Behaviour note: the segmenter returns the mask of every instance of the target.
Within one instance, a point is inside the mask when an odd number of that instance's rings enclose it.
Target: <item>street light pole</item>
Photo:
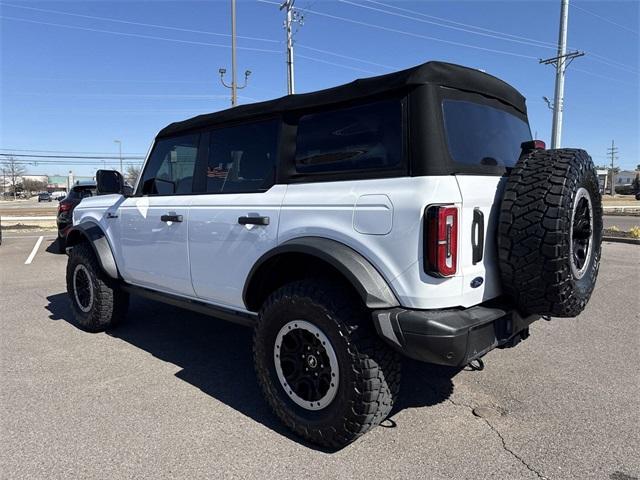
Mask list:
[[[231,29],[232,55],[231,70],[232,68],[231,77],[231,84],[227,85],[224,80],[224,76],[227,70],[223,68],[219,68],[220,80],[223,86],[231,89],[231,103],[232,107],[237,105],[237,90],[245,88],[247,85],[248,78],[251,73],[250,69],[245,71],[244,85],[239,86],[237,82],[237,72],[236,49],[236,0],[231,0]]]
[[[232,72],[231,95],[231,103],[234,107],[237,103],[237,75],[236,68],[237,70],[236,57],[236,0],[231,0],[231,24],[232,46],[232,60],[231,64]]]
[[[117,143],[119,147],[119,151],[120,169],[120,173],[123,174],[123,167],[122,148],[122,142],[119,140],[114,140],[114,143]]]

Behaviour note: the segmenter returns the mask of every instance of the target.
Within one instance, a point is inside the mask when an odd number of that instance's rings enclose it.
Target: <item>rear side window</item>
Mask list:
[[[403,141],[402,131],[403,117],[401,100],[395,99],[374,102],[364,105],[317,113],[301,116],[298,123],[296,146],[295,166],[298,173],[306,174],[391,169],[400,167],[402,161]]]
[[[68,195],[68,198],[73,199],[82,199],[87,197],[96,196],[96,187],[78,188],[76,187],[71,190]]]
[[[246,193],[266,191],[274,184],[278,140],[279,120],[269,120],[265,121],[212,130],[210,135],[209,156],[207,170],[207,193]]]
[[[522,142],[530,141],[532,137],[528,123],[515,115],[504,110],[486,105],[465,101],[445,99],[442,104],[445,128],[449,151],[453,161],[460,164],[505,167],[513,167],[520,156]]]
[[[199,134],[193,134],[159,140],[155,145],[142,177],[142,194],[149,195],[162,195],[187,194],[192,192],[194,170],[198,152]]]

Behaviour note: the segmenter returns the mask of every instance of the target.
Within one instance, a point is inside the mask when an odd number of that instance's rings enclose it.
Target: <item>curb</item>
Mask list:
[[[629,238],[617,237],[607,236],[603,236],[602,241],[605,242],[623,243],[636,245],[640,245],[640,239]]]
[[[3,216],[2,218],[5,222],[16,221],[55,221],[57,217],[55,216]]]

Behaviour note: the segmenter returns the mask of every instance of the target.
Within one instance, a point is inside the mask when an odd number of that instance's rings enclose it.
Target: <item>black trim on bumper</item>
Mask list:
[[[426,310],[411,310],[400,308],[373,311],[373,320],[378,334],[392,347],[410,358],[430,363],[453,366],[463,366],[476,359],[481,357],[494,348],[513,346],[528,336],[528,326],[540,317],[536,315],[524,316],[505,303],[492,301],[466,309]]]

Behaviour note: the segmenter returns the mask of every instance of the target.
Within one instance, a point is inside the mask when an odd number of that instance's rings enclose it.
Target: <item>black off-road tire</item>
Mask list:
[[[129,294],[120,289],[115,281],[105,275],[100,266],[93,250],[88,243],[80,243],[72,248],[68,261],[66,275],[67,290],[74,315],[76,325],[82,329],[91,332],[100,332],[114,327],[124,319],[129,305]],[[87,285],[91,290],[91,294],[80,294],[77,285]]]
[[[600,263],[602,232],[602,204],[597,175],[591,158],[585,151],[577,149],[558,149],[554,150],[535,150],[521,158],[509,176],[500,211],[498,243],[500,268],[503,288],[523,312],[558,317],[574,317],[584,309],[594,289]],[[591,234],[587,249],[576,248],[573,238],[582,240],[587,234]],[[591,227],[587,228],[587,222],[580,220],[590,202]],[[580,254],[585,258],[579,271],[576,265],[580,265]]]
[[[310,442],[332,449],[342,448],[382,422],[390,413],[399,390],[401,364],[399,355],[384,344],[377,335],[367,311],[358,299],[347,293],[348,289],[339,283],[319,280],[304,280],[288,284],[274,292],[266,301],[261,310],[254,334],[254,362],[258,380],[268,402],[275,413],[290,429]],[[336,394],[331,403],[319,410],[311,411],[296,404],[285,391],[277,376],[274,355],[274,346],[279,330],[289,322],[304,320],[321,330],[328,339],[335,352],[339,369],[339,380]]]

